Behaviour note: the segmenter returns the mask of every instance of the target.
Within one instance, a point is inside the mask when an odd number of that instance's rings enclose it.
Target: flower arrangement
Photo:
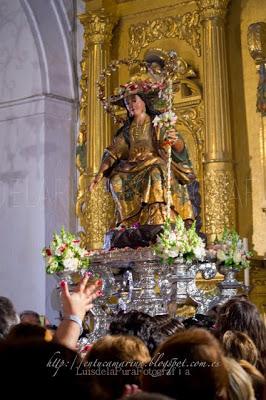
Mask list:
[[[158,237],[157,242],[155,245],[155,253],[160,256],[161,260],[169,265],[173,263],[175,258],[180,257],[184,258],[187,262],[195,260],[203,260],[206,254],[205,245],[201,237],[198,236],[195,226],[195,221],[192,225],[187,231],[184,222],[180,216],[178,216],[175,224],[173,228],[168,218],[164,225],[163,232]]]
[[[164,139],[167,143],[169,140],[168,135],[168,131],[175,130],[175,126],[177,121],[177,116],[172,110],[173,93],[172,80],[170,79],[169,78],[165,84],[164,90],[161,90],[160,94],[160,97],[164,99],[166,105],[166,109],[164,112],[157,116],[153,119],[153,123],[154,127],[158,127],[163,131],[164,135]],[[168,144],[172,144],[172,138],[170,138],[170,143]]]
[[[161,97],[162,89],[163,91],[165,87],[165,83],[161,81],[156,81],[149,79],[145,79],[147,80],[141,80],[131,81],[127,83],[124,85],[120,85],[118,92],[119,95],[123,95],[125,97],[133,94],[140,93],[146,93],[146,94],[155,92],[159,92],[157,96]]]
[[[156,128],[157,126],[161,129],[164,129],[166,134],[168,130],[175,129],[175,125],[177,120],[177,117],[175,113],[171,111],[167,111],[157,116],[153,119],[153,124]]]
[[[70,272],[77,272],[88,267],[90,262],[89,255],[86,249],[82,248],[80,245],[80,240],[75,237],[72,233],[65,231],[63,226],[59,234],[53,233],[53,239],[50,244],[49,247],[45,247],[42,251],[42,256],[44,257],[46,265],[46,272],[49,274],[65,271]]]
[[[239,235],[236,231],[232,230],[225,229],[220,240],[217,240],[213,247],[216,251],[216,255],[218,262],[226,267],[230,268],[234,268],[240,270],[247,268],[249,268],[250,264],[249,258],[251,254],[245,247],[243,239],[241,239]]]

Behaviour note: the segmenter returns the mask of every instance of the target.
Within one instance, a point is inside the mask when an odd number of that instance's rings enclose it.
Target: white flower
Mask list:
[[[78,269],[79,265],[79,260],[75,258],[67,258],[63,260],[63,264],[66,271],[76,271]]]
[[[241,263],[242,259],[241,254],[238,252],[234,252],[233,256],[233,260],[235,264],[237,264]]]
[[[50,248],[52,252],[55,252],[58,246],[58,244],[53,241],[52,241],[50,245]]]
[[[199,246],[194,249],[194,253],[197,259],[202,260],[203,260],[206,254],[206,251],[204,247],[200,246]]]
[[[173,128],[176,123],[177,119],[177,118],[176,114],[170,111],[169,111],[161,114],[153,119],[153,124],[154,126],[164,127],[168,128],[172,126]]]
[[[158,125],[161,120],[159,116],[156,116],[153,120],[153,124],[155,127],[158,126]]]
[[[221,261],[225,261],[226,257],[226,255],[224,251],[220,249],[217,251],[217,259]]]
[[[169,221],[165,223],[163,233],[159,237],[155,246],[155,251],[159,254],[161,258],[170,263],[173,260],[168,260],[169,258],[172,259],[181,256],[186,260],[195,260],[193,259],[203,260],[206,254],[205,248],[205,244],[196,232],[195,222],[188,231],[186,228],[184,222],[179,215],[176,220],[176,223],[174,228],[170,225]]]
[[[82,258],[86,256],[87,254],[87,250],[83,248],[79,247],[78,249],[77,247],[77,251],[80,257]]]
[[[174,258],[179,256],[179,251],[177,250],[170,250],[165,253],[169,256],[167,257],[171,257]]]
[[[177,239],[175,232],[172,231],[169,235],[169,240],[175,242]]]
[[[71,249],[67,249],[65,253],[65,258],[72,258],[74,255],[73,251]]]
[[[90,261],[86,249],[80,247],[81,240],[76,237],[72,233],[65,231],[64,227],[62,227],[60,234],[53,233],[53,239],[48,247],[44,248],[42,252],[43,257],[45,258],[46,270],[47,273],[51,274],[63,271],[72,272],[82,268],[87,268]]]
[[[60,248],[61,248],[61,245],[55,249],[55,255],[57,256],[61,256],[62,252]]]

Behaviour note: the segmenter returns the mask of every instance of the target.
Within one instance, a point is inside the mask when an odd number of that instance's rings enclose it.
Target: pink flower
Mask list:
[[[65,249],[67,246],[66,244],[62,244],[64,245],[60,246],[59,250],[63,253]]]
[[[129,91],[133,91],[138,89],[138,85],[133,83],[131,84],[129,84],[127,88]]]

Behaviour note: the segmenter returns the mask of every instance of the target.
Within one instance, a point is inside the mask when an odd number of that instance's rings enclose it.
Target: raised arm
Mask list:
[[[100,167],[98,172],[91,182],[89,186],[89,191],[93,191],[95,187],[107,173],[112,167],[114,163],[122,158],[126,157],[128,150],[128,146],[123,136],[122,131],[119,135],[115,136],[111,145],[105,149],[103,155]]]
[[[93,306],[93,300],[101,295],[102,280],[99,280],[92,284],[88,285],[88,275],[85,275],[73,293],[69,292],[68,286],[67,282],[63,281],[61,283],[61,297],[63,312],[63,319],[59,325],[55,334],[54,340],[69,348],[76,349],[78,339],[80,335],[82,326],[82,322],[85,316],[86,312],[90,310]]]
[[[116,159],[112,153],[107,149],[104,152],[99,170],[95,177],[93,178],[89,186],[89,191],[93,191],[93,190],[98,183],[100,182],[103,177],[105,172],[110,169],[116,160]]]

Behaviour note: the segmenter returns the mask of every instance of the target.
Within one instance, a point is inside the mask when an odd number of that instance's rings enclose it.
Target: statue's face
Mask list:
[[[137,95],[130,95],[126,100],[126,106],[131,116],[138,116],[144,113],[145,111],[145,104],[143,100]]]

